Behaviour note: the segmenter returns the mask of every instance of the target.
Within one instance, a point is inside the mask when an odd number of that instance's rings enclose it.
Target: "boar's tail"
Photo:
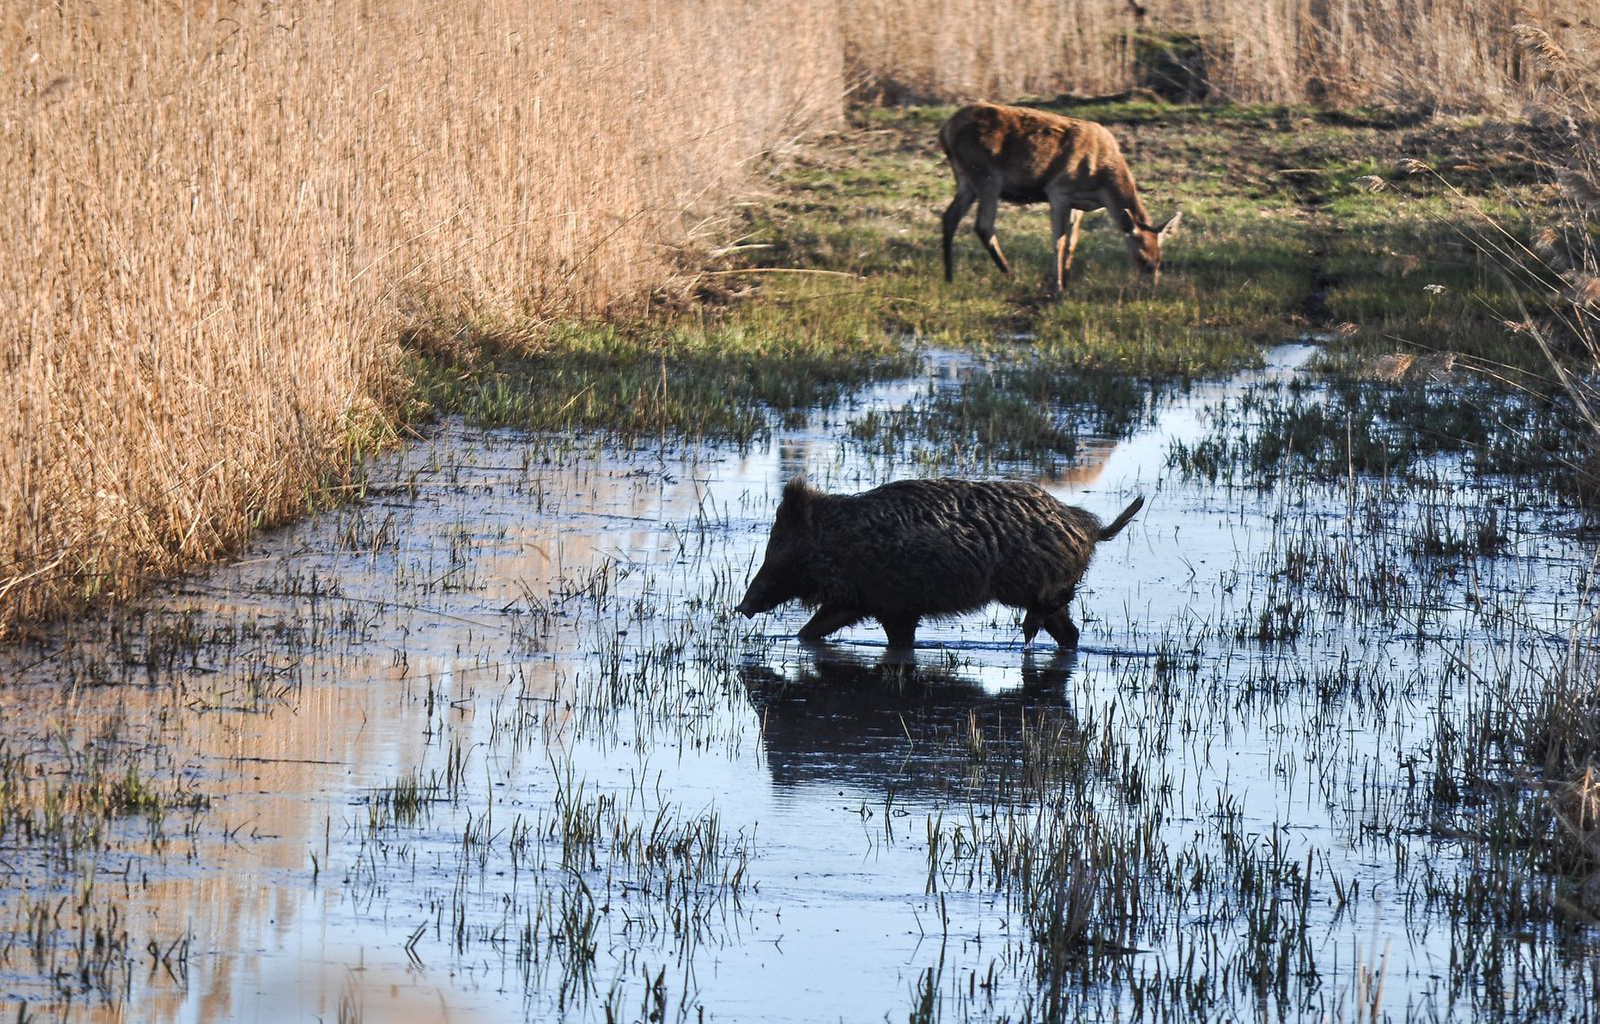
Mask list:
[[[1098,541],[1105,541],[1114,538],[1132,519],[1144,505],[1144,500],[1141,496],[1135,498],[1117,517],[1113,522],[1101,529],[1098,537]]]

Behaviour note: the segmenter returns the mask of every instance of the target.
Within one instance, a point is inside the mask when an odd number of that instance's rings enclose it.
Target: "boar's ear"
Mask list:
[[[777,520],[782,521],[790,521],[803,526],[809,526],[811,519],[811,509],[814,493],[807,485],[803,477],[795,477],[786,484],[777,513]]]

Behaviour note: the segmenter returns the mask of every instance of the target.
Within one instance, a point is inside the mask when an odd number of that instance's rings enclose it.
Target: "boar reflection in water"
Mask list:
[[[762,565],[736,610],[750,618],[794,599],[818,610],[799,632],[802,639],[814,641],[869,617],[884,627],[891,647],[910,647],[921,618],[951,616],[979,609],[992,601],[1025,610],[1024,637],[1028,644],[1042,627],[1065,649],[1076,646],[1079,631],[1069,616],[1069,604],[1098,542],[1114,537],[1143,506],[1138,497],[1107,527],[1086,510],[1064,505],[1034,484],[1004,481],[922,480],[894,482],[854,496],[827,495],[795,478],[784,489]]]
[[[854,660],[848,648],[822,648],[796,665],[776,668],[763,664],[744,664],[738,674],[761,726],[761,744],[772,779],[779,784],[854,782],[868,786],[888,785],[900,793],[940,792],[962,784],[971,749],[959,739],[976,729],[992,740],[1014,743],[1029,731],[1054,737],[1064,747],[1067,736],[1083,737],[1065,689],[1077,658],[1071,651],[1021,655],[1020,685],[990,693],[955,666],[910,662],[868,663]]]

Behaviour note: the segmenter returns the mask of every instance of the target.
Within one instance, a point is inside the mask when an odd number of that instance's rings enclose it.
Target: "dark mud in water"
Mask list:
[[[1585,1007],[1583,970],[1542,927],[1495,946],[1471,922],[1473,851],[1439,801],[1464,757],[1448,743],[1509,678],[1559,657],[1587,564],[1561,512],[1482,483],[1425,488],[1365,477],[1232,488],[1185,481],[1167,465],[1172,444],[1205,438],[1215,409],[1291,376],[1311,349],[1286,347],[1266,370],[1164,400],[1131,438],[1082,444],[1078,463],[1042,482],[1062,499],[1110,516],[1140,492],[1149,503],[1126,532],[1100,548],[1077,605],[1083,647],[1065,658],[1047,643],[1027,652],[1009,608],[924,626],[912,661],[885,663],[882,633],[868,623],[818,647],[792,639],[806,612],[791,607],[749,623],[730,614],[757,562],[783,481],[798,472],[831,491],[857,490],[918,471],[841,441],[840,424],[927,390],[925,381],[879,387],[754,451],[669,447],[632,451],[453,426],[373,466],[368,500],[265,539],[238,563],[186,583],[149,610],[48,649],[16,653],[4,692],[12,770],[45,780],[28,791],[42,823],[51,781],[94,758],[157,795],[75,846],[38,839],[7,850],[5,988],[39,1012],[105,1020],[514,1019],[794,1021],[912,1019],[1408,1019],[1484,1014],[1512,985],[1564,1012]],[[1492,553],[1430,554],[1420,523],[1469,528],[1490,508],[1504,540]],[[931,359],[931,378],[949,382],[977,369],[957,357]]]

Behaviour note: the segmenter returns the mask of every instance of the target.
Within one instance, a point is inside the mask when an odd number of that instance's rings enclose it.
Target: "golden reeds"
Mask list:
[[[1439,3],[1434,0],[1175,0],[1161,4],[1123,0],[841,0],[847,70],[866,93],[894,99],[952,100],[1107,94],[1148,83],[1151,47],[1174,47],[1174,58],[1198,60],[1213,99],[1256,102],[1311,102],[1341,105],[1392,103],[1462,109],[1506,104],[1522,95],[1525,72],[1514,30],[1529,6],[1509,0]],[[1537,5],[1545,16],[1585,14],[1587,0],[1547,0]]]
[[[238,544],[250,528],[291,516],[382,420],[398,335],[410,317],[587,312],[635,299],[674,272],[673,253],[725,199],[761,153],[816,120],[838,116],[840,87],[835,21],[802,5],[724,0],[655,4],[409,0],[361,5],[300,2],[152,5],[130,0],[89,5],[8,4],[0,13],[0,62],[22,72],[0,103],[0,388],[0,630],[116,592]]]
[[[1127,78],[1127,34],[1135,27],[1135,16],[1126,0],[840,0],[846,70],[856,86],[873,98],[945,100],[985,99],[1010,100],[1026,94],[1049,95],[1063,91],[1098,93],[1123,88]]]

